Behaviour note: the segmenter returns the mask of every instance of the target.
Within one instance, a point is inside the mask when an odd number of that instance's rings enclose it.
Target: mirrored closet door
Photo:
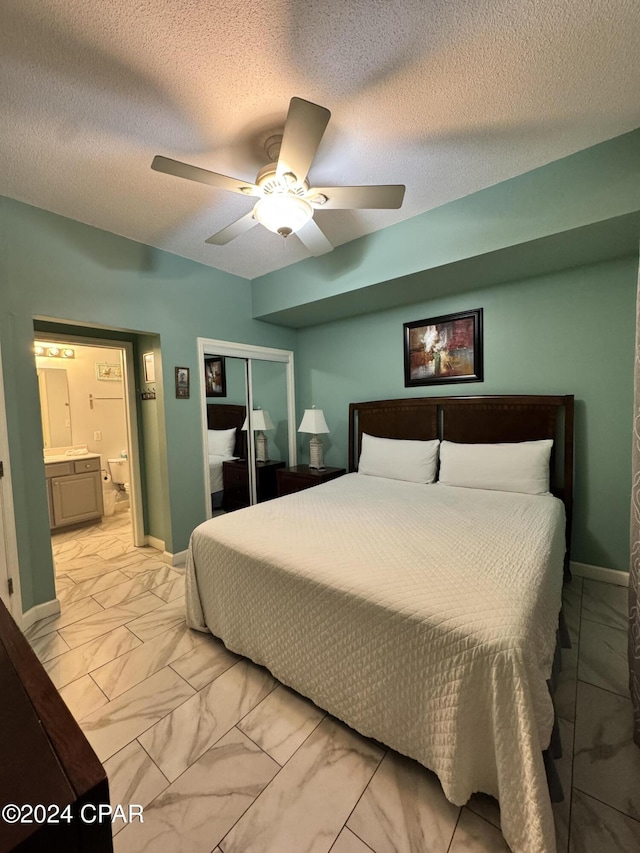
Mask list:
[[[199,339],[202,368],[202,388],[207,516],[229,512],[277,497],[277,471],[295,463],[296,447],[294,390],[293,381],[293,356],[292,352],[205,339]]]

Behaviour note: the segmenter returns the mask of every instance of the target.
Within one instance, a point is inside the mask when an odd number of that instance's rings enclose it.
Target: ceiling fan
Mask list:
[[[250,212],[206,240],[208,244],[224,245],[259,223],[285,238],[295,232],[312,255],[320,255],[334,248],[314,220],[314,211],[320,209],[396,209],[401,207],[405,191],[405,185],[310,187],[307,175],[331,115],[327,109],[295,96],[290,102],[289,109],[282,135],[272,136],[265,142],[265,150],[270,162],[259,171],[254,184],[161,156],[154,157],[151,167],[157,171],[257,198],[257,202]]]

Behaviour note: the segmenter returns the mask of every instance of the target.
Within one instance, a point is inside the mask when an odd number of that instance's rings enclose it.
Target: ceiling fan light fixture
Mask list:
[[[254,209],[254,218],[269,230],[284,237],[301,229],[313,217],[313,210],[308,202],[296,196],[285,194],[275,194],[259,200]]]

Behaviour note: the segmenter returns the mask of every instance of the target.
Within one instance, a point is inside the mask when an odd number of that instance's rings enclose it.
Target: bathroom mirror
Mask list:
[[[65,368],[38,368],[37,373],[38,377],[44,448],[63,447],[73,444],[67,372]]]

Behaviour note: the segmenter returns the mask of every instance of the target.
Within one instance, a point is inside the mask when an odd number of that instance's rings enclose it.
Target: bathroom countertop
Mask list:
[[[44,458],[45,465],[53,463],[80,461],[87,459],[93,459],[100,458],[100,454],[88,452],[84,454],[70,455],[65,454],[46,456]]]

